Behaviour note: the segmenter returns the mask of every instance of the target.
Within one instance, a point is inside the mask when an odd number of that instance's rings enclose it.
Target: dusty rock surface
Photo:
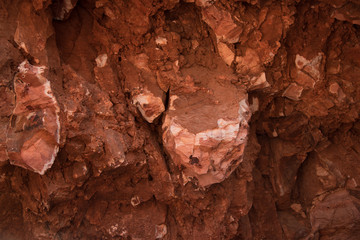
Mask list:
[[[135,239],[283,239],[331,240],[360,239],[360,2],[356,0],[279,1],[271,0],[162,0],[0,0],[0,239],[12,240]]]

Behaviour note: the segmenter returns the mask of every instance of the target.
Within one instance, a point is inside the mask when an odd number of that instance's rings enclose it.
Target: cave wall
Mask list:
[[[360,2],[356,0],[313,1],[299,0],[216,0],[0,0],[0,185],[0,239],[12,240],[33,239],[215,239],[358,239],[360,232],[360,140]]]

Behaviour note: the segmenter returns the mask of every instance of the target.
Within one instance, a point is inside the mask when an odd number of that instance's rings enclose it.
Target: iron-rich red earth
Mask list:
[[[356,0],[281,0],[0,0],[0,240],[149,239],[212,239],[277,240],[281,239],[328,240],[359,239],[360,233],[360,24],[360,2]]]

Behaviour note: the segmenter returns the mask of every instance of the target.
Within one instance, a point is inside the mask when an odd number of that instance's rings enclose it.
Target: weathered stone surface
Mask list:
[[[116,1],[112,0],[4,0],[0,5],[0,239],[168,239],[308,239],[357,239],[359,234],[360,130],[360,75],[359,2],[354,0],[281,1],[145,0]],[[19,73],[18,66],[27,59],[27,74]],[[36,100],[31,103],[25,99],[36,90]],[[57,146],[59,151],[51,168],[45,171],[50,165]],[[49,95],[43,92],[47,81],[51,83]],[[8,157],[25,168],[11,165]],[[59,112],[51,98],[56,95]],[[41,66],[45,66],[44,73],[36,76]],[[61,129],[54,124],[58,115]],[[33,86],[40,79],[41,84]]]
[[[246,93],[231,86],[230,79],[231,75],[228,71],[223,75],[217,75],[204,69],[194,67],[183,71],[184,75],[190,74],[194,77],[187,76],[187,84],[181,88],[170,92],[170,96],[169,109],[166,113],[165,119],[162,127],[164,131],[163,136],[164,146],[169,153],[173,161],[180,167],[184,167],[183,174],[185,183],[194,177],[198,180],[200,186],[206,186],[223,181],[241,162],[247,140],[248,128],[248,122],[251,116]],[[202,83],[204,87],[196,87],[194,84],[196,81]]]
[[[51,89],[50,81],[44,77],[45,66],[34,66],[25,61],[19,67],[19,72],[14,79],[14,86],[16,99],[15,108],[12,114],[7,135],[7,151],[11,164],[26,168],[40,174],[44,174],[46,170],[50,168],[54,162],[59,149],[60,137],[60,122],[59,115],[60,109],[56,99]]]

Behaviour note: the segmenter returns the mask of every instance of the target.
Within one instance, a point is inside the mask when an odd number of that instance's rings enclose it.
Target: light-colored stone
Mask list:
[[[132,206],[135,207],[141,203],[139,196],[133,196],[130,201]]]
[[[163,37],[157,37],[155,41],[156,43],[157,44],[162,46],[167,44],[167,39]]]
[[[144,118],[150,123],[152,123],[165,109],[165,107],[163,101],[160,97],[157,97],[152,93],[150,91],[144,90],[143,93],[138,94],[133,97],[133,104],[136,105],[139,110]]]
[[[101,68],[105,66],[107,62],[108,57],[107,54],[103,54],[99,55],[95,60],[97,65],[97,67]]]
[[[186,0],[189,2],[195,2],[196,5],[202,7],[208,7],[212,5],[212,0]]]

